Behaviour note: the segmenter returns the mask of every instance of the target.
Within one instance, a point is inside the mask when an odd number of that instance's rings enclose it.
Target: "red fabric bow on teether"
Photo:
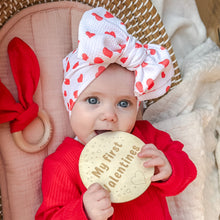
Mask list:
[[[103,8],[99,7],[85,12],[79,24],[78,47],[75,51],[69,53],[63,61],[64,72],[63,93],[65,103],[68,111],[71,111],[74,104],[81,92],[97,77],[112,63],[116,63],[130,70],[135,72],[135,80],[134,91],[139,101],[153,99],[163,95],[169,90],[171,83],[171,79],[174,74],[174,70],[170,56],[167,50],[160,45],[150,44],[142,45],[141,42],[127,32],[125,25],[117,18]]]
[[[24,42],[20,38],[15,38],[11,40],[8,46],[8,52],[10,63],[11,68],[17,88],[18,93],[19,103],[17,103],[9,91],[1,81],[0,84],[0,123],[10,122],[11,133],[23,130],[33,119],[37,117],[38,113],[38,105],[33,102],[33,94],[34,94],[38,84],[40,74],[40,70],[37,58],[31,48]]]
[[[45,111],[38,111],[39,109],[38,105],[33,101],[33,96],[37,88],[38,83],[40,75],[40,71],[39,64],[37,58],[35,54],[29,46],[19,38],[15,38],[10,41],[8,48],[8,52],[10,63],[11,68],[15,82],[17,87],[18,95],[19,102],[16,102],[9,90],[8,90],[0,80],[0,123],[10,122],[10,129],[13,136],[15,142],[20,148],[26,152],[36,152],[42,150],[47,144],[51,136],[51,127],[49,119]],[[36,117],[40,117],[44,125],[44,134],[38,143],[34,144],[27,143],[23,137],[22,132],[24,128],[36,118]]]

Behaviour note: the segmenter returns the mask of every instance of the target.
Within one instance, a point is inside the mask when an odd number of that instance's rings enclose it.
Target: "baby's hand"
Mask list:
[[[84,207],[88,217],[89,217],[90,220],[105,220],[112,216],[113,212],[114,211],[112,205],[111,207],[110,193],[106,190],[99,184],[97,183],[93,183],[95,184],[90,185],[85,193],[84,192],[83,199]]]
[[[145,162],[144,163],[144,167],[155,167],[155,172],[153,177],[152,175],[151,181],[164,181],[168,180],[172,173],[172,169],[170,164],[168,160],[162,151],[158,150],[156,146],[152,144],[147,144],[145,145],[144,145],[138,155],[141,158],[148,158],[150,159]]]

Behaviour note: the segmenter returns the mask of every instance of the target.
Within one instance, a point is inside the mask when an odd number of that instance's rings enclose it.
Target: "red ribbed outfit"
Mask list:
[[[114,215],[109,219],[114,220],[167,220],[171,219],[165,197],[176,195],[185,189],[187,185],[195,179],[197,172],[195,166],[183,150],[182,152],[183,144],[177,141],[173,141],[168,134],[155,128],[148,121],[137,121],[133,130],[132,134],[138,137],[146,143],[153,143],[159,150],[163,151],[170,163],[173,171],[171,176],[167,182],[153,182],[141,196],[131,201],[124,203],[112,204],[114,208]],[[71,138],[65,138],[63,142],[54,153],[50,155],[45,159],[43,167],[42,185],[43,201],[35,217],[36,220],[86,220],[88,219],[84,211],[82,197],[86,189],[80,178],[78,167],[78,163],[80,154],[84,147],[81,143]]]

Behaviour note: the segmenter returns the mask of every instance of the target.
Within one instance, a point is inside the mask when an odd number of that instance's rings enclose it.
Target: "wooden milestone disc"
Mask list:
[[[92,183],[99,183],[110,192],[111,200],[114,203],[126,202],[134,199],[141,195],[148,187],[152,181],[150,180],[154,173],[154,168],[145,168],[142,163],[147,160],[138,157],[137,155],[145,143],[135,136],[125,132],[117,131],[115,132],[107,132],[96,136],[86,144],[80,156],[79,163],[79,170],[82,181],[87,189]]]

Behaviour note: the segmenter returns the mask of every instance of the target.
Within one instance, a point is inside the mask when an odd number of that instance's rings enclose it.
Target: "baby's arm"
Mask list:
[[[162,151],[158,150],[156,146],[152,144],[147,144],[143,146],[139,154],[137,155],[141,158],[148,158],[148,160],[143,164],[145,168],[151,167],[155,167],[155,172],[153,177],[152,175],[151,181],[155,182],[156,181],[164,181],[168,180],[172,173],[172,168],[168,160]]]
[[[108,191],[103,188],[100,184],[96,183],[91,185],[90,185],[87,191],[84,193],[83,198],[83,202],[85,210],[86,213],[90,220],[105,220],[112,216],[113,212],[114,211],[112,206],[111,205],[110,195]]]
[[[145,121],[137,121],[136,125],[141,129],[142,134],[145,139],[145,143],[152,144],[157,148],[159,152],[163,152],[163,153],[166,158],[164,161],[163,156],[159,156],[161,161],[161,158],[165,163],[162,167],[157,161],[156,171],[151,185],[160,189],[161,193],[162,193],[166,196],[173,196],[178,194],[184,190],[187,186],[190,183],[196,178],[197,172],[196,168],[192,161],[191,161],[189,157],[183,150],[184,145],[180,142],[176,140],[172,140],[169,134],[163,131],[157,129],[152,126],[149,122]],[[170,165],[172,169],[171,176],[169,173],[169,167]],[[163,181],[161,181],[155,180],[157,178]],[[143,147],[142,152],[146,150]],[[167,166],[167,161],[169,161],[169,165]],[[167,177],[167,181],[164,181]]]

